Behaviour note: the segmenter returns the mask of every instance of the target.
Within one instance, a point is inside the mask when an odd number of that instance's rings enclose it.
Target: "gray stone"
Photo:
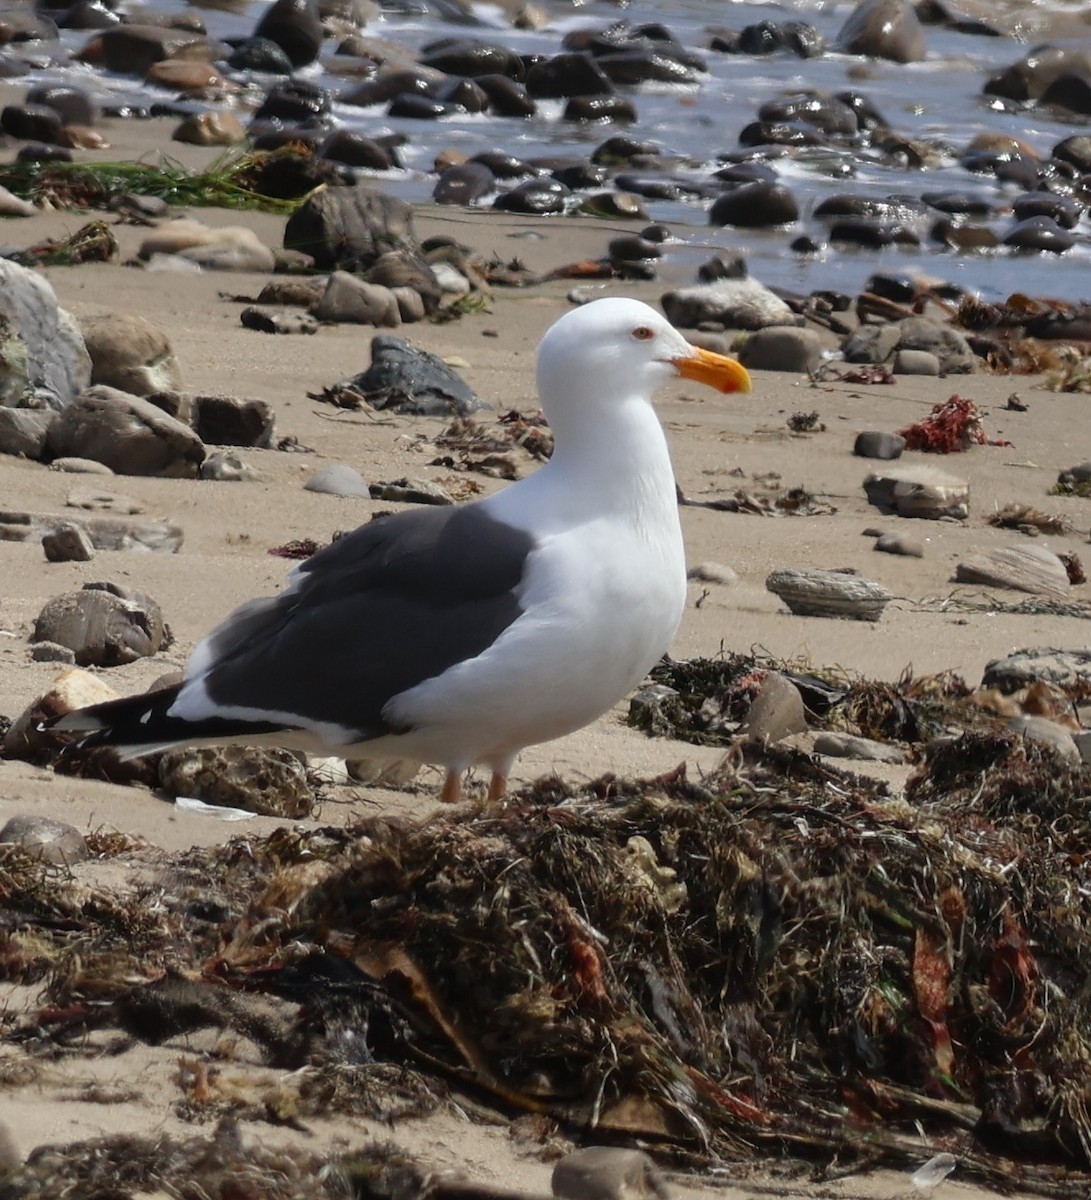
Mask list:
[[[158,603],[143,594],[113,584],[97,583],[85,585],[82,591],[62,594],[48,601],[36,619],[32,641],[51,641],[70,648],[81,666],[117,666],[155,653],[170,640]]]
[[[304,489],[313,492],[344,497],[352,497],[371,498],[371,491],[358,471],[349,465],[334,463],[321,468],[304,484]]]
[[[1091,730],[1082,730],[1072,734],[1072,738],[1080,755],[1081,761],[1085,764],[1091,764]]]
[[[272,447],[275,437],[275,410],[269,402],[259,399],[246,399],[223,395],[197,395],[190,401],[191,423],[198,437],[207,445],[267,448]]]
[[[793,734],[806,731],[807,725],[805,707],[799,689],[779,672],[768,671],[740,729],[749,741],[765,745],[775,743]]]
[[[837,35],[836,48],[843,53],[881,58],[903,63],[920,61],[926,57],[926,45],[923,27],[912,4],[907,0],[862,0],[848,17]]]
[[[898,326],[891,324],[861,326],[848,337],[843,345],[842,352],[845,361],[852,363],[880,364],[886,361],[896,351],[900,338]]]
[[[924,317],[910,317],[898,323],[899,336],[898,347],[899,352],[910,350],[926,351],[937,357],[941,374],[955,374],[974,373],[977,369],[977,360],[964,335],[957,330]]]
[[[311,313],[321,322],[362,324],[380,327],[397,327],[401,321],[398,299],[390,289],[382,285],[369,283],[346,272],[336,271],[331,274],[324,294]]]
[[[965,520],[969,512],[969,482],[925,464],[909,464],[884,469],[868,475],[862,483],[869,503],[885,511],[896,513],[900,516],[934,520],[949,518]]]
[[[941,366],[939,357],[929,351],[906,348],[902,348],[896,352],[893,364],[894,374],[902,375],[939,376],[941,372]]]
[[[823,348],[822,339],[814,330],[791,326],[768,326],[756,331],[747,338],[738,356],[743,365],[751,369],[791,372],[797,374],[811,374],[820,365]]]
[[[284,248],[310,254],[319,270],[334,270],[342,266],[352,270],[366,270],[383,254],[393,249],[405,248],[420,252],[413,228],[412,209],[409,204],[364,184],[353,187],[327,188],[312,194],[289,219],[285,229],[283,242]]]
[[[48,449],[56,457],[79,455],[104,464],[120,474],[194,478],[205,455],[204,444],[195,432],[148,401],[105,386],[95,386],[84,391],[68,406],[49,430]]]
[[[1024,739],[1052,749],[1065,764],[1079,765],[1082,760],[1080,750],[1067,728],[1043,717],[1027,715],[1020,715],[1008,721],[1008,727],[1022,735]]]
[[[245,482],[258,480],[260,476],[257,470],[242,460],[238,454],[232,451],[216,451],[208,456],[201,465],[200,478],[207,481],[226,482]]]
[[[81,329],[92,364],[91,383],[106,385],[136,396],[146,396],[163,391],[179,391],[182,385],[181,370],[167,334],[160,328],[139,315],[126,313],[108,313],[81,319]]]
[[[112,517],[77,517],[66,515],[0,510],[0,541],[41,541],[44,536],[67,524],[77,524],[86,531],[95,550],[126,550],[135,549],[174,553],[181,547],[184,537],[183,531],[178,527],[162,521],[135,521]]]
[[[1005,658],[990,661],[985,668],[981,684],[982,689],[995,687],[1005,693],[1014,692],[1038,680],[1068,688],[1091,686],[1091,648],[1064,649],[1053,647],[1021,648]]]
[[[653,1196],[661,1200],[668,1200],[670,1193],[652,1159],[643,1151],[618,1147],[595,1146],[574,1151],[557,1162],[552,1172],[551,1189],[556,1200],[649,1200]]]
[[[46,559],[50,562],[88,562],[94,557],[95,551],[91,538],[82,526],[73,522],[59,524],[57,528],[42,536],[42,544]]]
[[[431,481],[417,478],[403,478],[397,480],[375,484],[370,490],[372,498],[395,502],[441,505],[449,505],[454,503],[452,497],[439,485]]]
[[[787,568],[771,572],[766,580],[766,588],[780,597],[795,615],[842,618],[875,622],[879,620],[891,595],[882,585],[852,573],[818,568],[801,570]]]
[[[904,756],[898,748],[867,738],[839,733],[828,732],[817,735],[813,748],[815,753],[831,757],[851,758],[895,764],[900,764],[905,761]]]
[[[1033,594],[1063,596],[1069,593],[1071,585],[1064,563],[1045,546],[1035,543],[997,547],[972,556],[956,565],[955,581],[1005,588]]]
[[[2,402],[11,405],[21,405],[33,400],[51,409],[61,410],[90,383],[91,361],[76,323],[70,314],[59,308],[53,288],[41,273],[22,267],[8,259],[0,259],[0,314],[25,346],[29,394],[14,397],[5,394]]]
[[[51,469],[65,473],[110,476],[114,476],[114,471],[105,464],[86,458],[78,456],[65,455],[53,459],[50,463]]]
[[[58,865],[71,865],[90,859],[90,851],[82,834],[74,826],[41,816],[29,814],[19,814],[8,819],[0,829],[0,843],[19,845],[26,854],[40,861]]]
[[[0,406],[0,453],[37,460],[41,458],[45,450],[49,428],[57,415],[55,411],[48,409],[15,408]]]
[[[49,662],[75,665],[75,654],[70,648],[53,642],[44,641],[30,644],[30,658],[36,662]]]
[[[171,796],[197,799],[212,805],[237,808],[263,815],[296,819],[310,815],[315,799],[302,761],[288,750],[240,746],[184,747],[167,751],[161,758],[158,769],[160,784]]]
[[[922,542],[908,534],[896,532],[883,534],[878,537],[874,546],[874,550],[896,555],[921,558],[924,554],[924,546]]]
[[[318,322],[311,314],[285,310],[276,310],[249,306],[240,312],[240,322],[246,328],[265,333],[284,335],[314,335],[318,329]]]
[[[855,455],[871,459],[884,460],[893,460],[899,458],[904,451],[906,443],[904,437],[898,434],[881,431],[862,431],[856,437],[853,451]]]
[[[669,321],[679,328],[695,328],[706,322],[717,322],[725,328],[755,330],[770,326],[781,326],[801,323],[784,300],[756,280],[726,278],[669,292],[661,296],[660,303]]]
[[[425,302],[421,294],[412,287],[406,286],[398,286],[389,288],[398,306],[400,320],[404,323],[413,323],[423,320],[426,314]]]

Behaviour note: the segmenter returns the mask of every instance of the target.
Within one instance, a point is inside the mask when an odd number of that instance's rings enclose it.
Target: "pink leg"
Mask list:
[[[456,771],[448,771],[441,791],[440,798],[443,803],[453,804],[462,802],[461,773]]]

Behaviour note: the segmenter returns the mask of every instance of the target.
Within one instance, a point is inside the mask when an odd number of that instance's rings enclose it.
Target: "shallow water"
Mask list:
[[[534,119],[520,120],[473,115],[428,121],[389,119],[382,110],[334,105],[340,122],[370,135],[399,131],[411,139],[403,151],[407,170],[381,176],[381,185],[407,200],[429,199],[436,179],[430,168],[437,151],[450,146],[468,153],[497,148],[525,158],[564,151],[586,153],[612,133],[624,132],[694,161],[681,171],[695,180],[707,177],[719,154],[737,149],[738,134],[765,100],[797,89],[854,90],[866,95],[900,134],[950,146],[939,167],[924,172],[893,169],[863,155],[824,151],[776,161],[777,170],[799,199],[803,217],[793,228],[768,231],[721,229],[707,225],[708,200],[644,201],[653,219],[667,223],[680,241],[670,247],[664,278],[684,278],[713,251],[743,249],[754,274],[763,281],[804,292],[824,288],[855,290],[876,270],[913,272],[949,280],[995,301],[1016,290],[1074,300],[1091,299],[1086,273],[1091,257],[1091,228],[1085,216],[1076,230],[1080,243],[1065,254],[959,253],[932,246],[872,251],[833,249],[803,260],[787,249],[792,238],[803,231],[821,239],[825,229],[809,214],[822,198],[841,191],[886,196],[954,188],[980,193],[1001,209],[1020,191],[959,167],[956,153],[985,129],[1021,137],[1046,158],[1052,145],[1089,124],[1077,117],[1067,121],[1046,110],[1014,112],[981,93],[987,76],[1026,54],[1027,44],[1014,39],[971,36],[927,26],[928,61],[907,65],[868,61],[833,53],[809,61],[786,55],[755,58],[706,51],[711,26],[735,28],[761,20],[806,19],[832,43],[853,4],[798,1],[781,5],[693,0],[634,0],[626,6],[594,0],[579,7],[551,6],[555,21],[546,29],[529,33],[508,28],[499,11],[481,5],[476,11],[496,25],[474,28],[445,21],[410,1],[368,26],[364,32],[418,47],[441,36],[458,35],[498,40],[522,52],[556,52],[562,33],[576,27],[661,20],[687,45],[704,51],[710,71],[698,86],[645,86],[630,93],[640,117],[633,127],[579,126],[559,121],[562,101],[545,102]],[[212,36],[239,37],[251,32],[268,0],[225,8],[200,6]],[[1052,6],[1025,3],[991,6],[1008,21],[1040,22],[1044,13],[1077,14],[1087,6],[1055,0]],[[96,89],[101,99],[169,99],[167,93],[131,81],[99,76]],[[355,86],[314,66],[300,73],[337,91]],[[1011,219],[1001,211],[989,222],[1002,233]],[[65,34],[70,46],[82,45],[86,34]],[[39,72],[54,79],[74,69]]]

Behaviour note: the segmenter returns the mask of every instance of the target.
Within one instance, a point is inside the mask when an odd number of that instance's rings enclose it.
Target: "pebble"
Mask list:
[[[884,460],[893,460],[899,458],[905,449],[905,439],[900,435],[882,431],[862,431],[855,439],[853,451],[855,455],[871,459]]]
[[[94,557],[95,551],[91,538],[81,525],[73,523],[61,523],[54,530],[42,536],[42,544],[46,559],[50,562],[88,562]]]
[[[776,743],[793,734],[806,731],[807,725],[805,707],[799,689],[779,672],[768,671],[740,729],[750,742],[766,745]]]
[[[669,1200],[669,1190],[650,1156],[639,1150],[619,1147],[591,1146],[569,1153],[555,1164],[551,1179],[551,1191],[556,1200],[649,1200],[653,1196],[660,1200]]]
[[[938,356],[926,350],[900,348],[895,355],[893,363],[894,374],[905,375],[939,376],[941,372],[941,364]]]
[[[352,497],[371,498],[371,492],[359,472],[354,468],[346,464],[333,463],[321,468],[304,484],[304,490],[343,497]]]
[[[813,749],[815,753],[831,757],[850,758],[896,764],[904,763],[904,756],[898,748],[872,739],[840,733],[826,732],[818,735],[815,739]]]
[[[882,534],[877,539],[874,546],[874,550],[896,555],[920,558],[924,556],[924,543],[908,534],[896,532]]]
[[[83,836],[74,826],[39,815],[17,814],[6,821],[0,829],[0,844],[16,844],[30,857],[40,861],[62,866],[69,866],[90,859],[90,851]]]

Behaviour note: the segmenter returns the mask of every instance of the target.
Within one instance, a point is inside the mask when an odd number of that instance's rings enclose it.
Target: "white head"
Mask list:
[[[593,405],[599,413],[611,406],[638,401],[648,402],[656,391],[678,375],[729,392],[750,390],[749,375],[737,361],[692,347],[663,316],[644,303],[628,298],[603,298],[568,312],[550,327],[540,345],[537,370],[538,392],[547,417],[554,428],[568,416],[579,419],[571,407]]]

